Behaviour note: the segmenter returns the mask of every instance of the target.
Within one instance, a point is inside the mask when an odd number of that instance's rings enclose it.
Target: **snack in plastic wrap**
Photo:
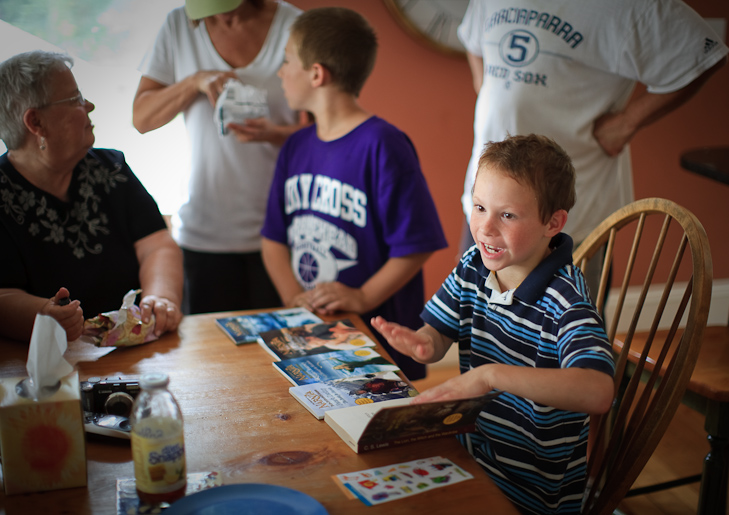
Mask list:
[[[267,100],[267,91],[241,82],[235,79],[231,79],[226,82],[224,89],[218,98],[214,113],[214,120],[219,129],[220,135],[226,135],[228,132],[226,127],[228,123],[244,124],[245,120],[270,116]]]
[[[154,332],[155,318],[153,314],[147,324],[141,322],[141,310],[134,302],[141,290],[130,290],[124,297],[121,308],[117,311],[102,313],[95,317],[84,321],[84,329],[81,339],[100,347],[114,347],[133,346],[149,342],[158,339]]]

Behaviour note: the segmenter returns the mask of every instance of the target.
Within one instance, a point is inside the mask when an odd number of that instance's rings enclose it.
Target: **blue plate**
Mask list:
[[[201,491],[182,498],[172,504],[169,508],[164,511],[164,515],[305,515],[328,515],[324,507],[313,498],[301,492],[288,488],[266,484],[245,483],[241,484],[226,485]]]

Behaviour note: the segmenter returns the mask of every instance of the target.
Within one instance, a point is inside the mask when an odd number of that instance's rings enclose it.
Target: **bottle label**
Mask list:
[[[165,493],[177,490],[186,484],[186,467],[184,445],[184,436],[181,421],[170,418],[148,418],[137,422],[134,426],[131,433],[131,440],[137,490],[148,493]]]

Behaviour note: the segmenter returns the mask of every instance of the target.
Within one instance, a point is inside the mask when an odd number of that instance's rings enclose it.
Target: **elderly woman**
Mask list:
[[[80,92],[71,70],[72,58],[40,50],[17,55],[0,64],[0,136],[8,150],[0,159],[0,336],[29,340],[36,312],[50,315],[62,325],[70,341],[82,335],[84,312],[90,317],[119,308],[125,293],[134,288],[142,288],[141,312],[146,323],[154,313],[156,334],[177,328],[180,321],[183,277],[181,251],[171,237],[155,202],[126,164],[122,153],[114,150],[92,148],[95,140],[89,114],[95,108]]]

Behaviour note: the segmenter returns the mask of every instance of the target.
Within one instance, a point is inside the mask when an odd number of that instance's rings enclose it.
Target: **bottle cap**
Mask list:
[[[169,378],[167,374],[163,373],[149,373],[141,376],[140,381],[140,386],[142,389],[159,388],[166,387],[169,383]]]

